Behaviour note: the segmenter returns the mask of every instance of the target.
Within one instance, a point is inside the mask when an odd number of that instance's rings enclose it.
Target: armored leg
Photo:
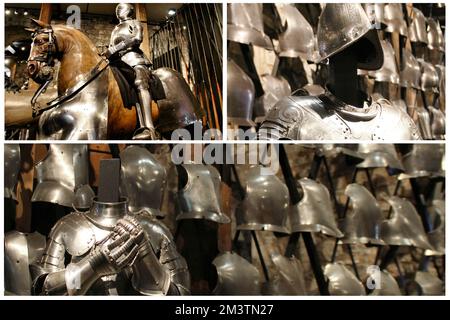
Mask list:
[[[156,135],[154,125],[152,120],[151,111],[151,102],[152,100],[149,89],[149,78],[150,76],[148,68],[144,65],[136,65],[134,68],[136,76],[135,82],[135,86],[138,91],[139,99],[139,106],[136,106],[139,117],[140,128],[136,130],[133,139],[138,140],[156,140]]]

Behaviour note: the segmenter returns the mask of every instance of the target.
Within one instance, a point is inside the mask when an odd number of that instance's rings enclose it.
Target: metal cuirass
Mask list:
[[[423,177],[444,177],[445,173],[444,170],[445,166],[444,162],[445,148],[444,144],[416,144],[412,146],[412,150],[403,156],[402,161],[405,168],[405,172],[399,176],[399,179],[405,179]]]
[[[428,272],[418,271],[415,276],[415,281],[419,286],[419,295],[429,296],[442,295],[444,294],[444,282],[434,275],[433,275]]]
[[[178,199],[181,211],[177,217],[176,220],[189,219],[204,219],[219,223],[229,223],[230,219],[222,212],[221,195],[221,178],[219,172],[212,165],[194,164],[183,164],[182,167],[185,171],[187,175],[187,182],[183,189],[178,192]]]
[[[438,93],[439,83],[439,75],[435,68],[432,64],[427,62],[422,59],[417,59],[421,66],[422,75],[421,76],[421,90],[424,91],[428,91],[436,93]]]
[[[427,20],[428,28],[427,32],[428,42],[428,48],[431,50],[438,50],[442,52],[446,51],[445,50],[445,42],[442,31],[438,22],[432,18],[428,18]]]
[[[20,146],[17,144],[5,144],[4,147],[4,198],[8,198],[16,200],[16,190],[18,179],[18,175],[20,170],[21,162]]]
[[[404,171],[403,166],[398,156],[395,146],[392,144],[358,144],[358,152],[364,156],[364,161],[358,164],[356,168],[387,168],[391,170],[390,174],[397,174]]]
[[[273,49],[273,47],[269,37],[264,33],[263,20],[263,7],[262,3],[229,3],[227,6],[228,19],[227,26],[227,38],[232,41],[250,45],[250,44],[268,49]]]
[[[142,38],[142,27],[139,21],[132,19],[131,20],[127,20],[120,23],[114,28],[111,34],[110,42],[110,46],[114,46],[118,44],[131,38]],[[127,64],[131,67],[138,65],[149,65],[150,63],[148,59],[145,56],[143,52],[137,52],[141,50],[139,49],[140,43],[136,43],[134,47],[127,48],[124,54],[122,55],[121,60]]]
[[[273,274],[269,282],[263,285],[263,295],[306,295],[304,272],[301,263],[297,258],[293,257],[288,258],[277,253],[271,254],[271,260],[276,270],[274,276]]]
[[[445,138],[445,115],[442,111],[442,110],[437,108],[433,106],[429,106],[428,110],[431,117],[431,134],[433,139],[436,140],[444,140]]]
[[[383,21],[386,26],[385,32],[399,32],[403,36],[407,36],[408,32],[407,25],[403,15],[402,4],[398,3],[389,3],[385,5],[384,10]]]
[[[395,84],[400,84],[400,77],[397,68],[395,57],[395,52],[392,46],[389,41],[384,40],[380,40],[383,52],[383,64],[381,68],[377,70],[371,71],[368,72],[369,77],[373,78],[376,82],[387,82]]]
[[[399,287],[395,279],[388,271],[384,270],[380,271],[379,268],[367,268],[368,275],[370,279],[376,283],[374,283],[375,287],[378,284],[379,286],[374,289],[370,294],[372,296],[398,296],[402,295]],[[375,281],[379,281],[378,283]]]
[[[198,101],[190,89],[185,79],[175,70],[168,68],[159,68],[152,71],[152,75],[159,79],[164,90],[164,98],[157,100],[159,111],[158,119],[155,123],[157,129],[161,132],[169,132],[196,123],[201,123],[204,112]]]
[[[135,213],[141,211],[145,211],[154,216],[162,218],[166,215],[160,211],[167,180],[166,170],[144,146],[138,145],[131,145],[120,153],[121,165],[121,194],[128,199],[128,208],[130,212]]]
[[[409,32],[410,41],[413,42],[420,42],[426,44],[428,43],[427,34],[427,30],[426,19],[422,11],[416,8],[412,8],[412,21],[410,25],[408,30]]]
[[[37,182],[38,183],[35,189],[31,200],[34,202],[48,202],[57,204],[68,207],[73,205],[75,198],[75,192],[77,188],[88,184],[89,179],[88,172],[89,168],[88,149],[87,145],[71,144],[50,144],[48,152],[45,158],[37,164],[35,166]]]
[[[303,194],[302,200],[290,209],[290,226],[291,232],[320,232],[326,235],[338,238],[344,237],[342,233],[339,229],[336,222],[333,206],[328,189],[323,185],[313,180],[306,178],[299,180],[299,181]]]
[[[279,139],[302,140],[343,140],[347,139],[360,140],[419,140],[420,136],[418,129],[407,113],[394,107],[389,101],[382,99],[375,102],[367,101],[363,108],[357,108],[346,104],[335,97],[329,91],[316,97],[310,96],[290,96],[279,101],[270,111],[263,122],[259,130],[259,138],[264,140]]]
[[[431,256],[441,256],[445,254],[445,200],[433,200],[432,205],[431,211],[434,215],[432,216],[433,226],[433,230],[428,233],[428,237],[429,241],[433,248],[432,250],[426,250],[424,255]]]
[[[324,274],[328,280],[329,291],[331,295],[338,295],[343,296],[347,295],[356,296],[366,295],[364,287],[354,274],[349,270],[341,263],[330,263],[325,266],[324,270]]]
[[[388,198],[388,202],[392,209],[391,217],[387,220],[383,221],[381,225],[381,237],[386,244],[400,246],[411,246],[423,249],[432,249],[429,242],[420,217],[413,204],[404,198],[395,196]]]
[[[227,95],[228,115],[227,119],[230,124],[247,127],[253,127],[257,125],[252,120],[255,97],[255,88],[252,80],[233,60],[229,59],[227,66],[228,70],[227,77]]]
[[[415,109],[416,115],[417,113],[418,124],[421,134],[424,140],[431,140],[433,139],[431,129],[431,120],[430,115],[427,108],[421,107],[416,107]]]
[[[262,174],[260,166],[252,166],[247,174],[247,179],[245,187],[245,198],[236,210],[237,230],[264,230],[285,233],[290,233],[286,225],[289,212],[289,193],[286,185],[274,174]]]
[[[260,275],[258,269],[246,260],[237,254],[230,252],[219,254],[212,262],[217,271],[217,284],[212,293],[216,295],[260,295],[261,293]]]
[[[29,268],[29,266],[38,260],[44,252],[46,245],[46,240],[44,236],[36,232],[28,234],[15,231],[11,231],[5,234],[5,291],[12,294],[19,295],[31,295],[31,290],[32,280]]]
[[[411,87],[415,89],[421,89],[420,82],[421,84],[421,67],[419,63],[412,53],[407,50],[403,50],[403,68],[400,73],[400,85],[403,87]]]
[[[261,83],[264,91],[264,95],[262,98],[262,102],[256,103],[253,109],[253,114],[256,123],[263,122],[264,118],[269,111],[277,102],[283,98],[288,97],[291,93],[291,89],[289,84],[287,80],[282,77],[277,77],[267,74],[260,76]]]
[[[353,244],[359,243],[362,244],[373,244],[384,245],[380,232],[380,229],[383,218],[381,210],[374,196],[364,187],[356,183],[352,183],[347,186],[345,190],[345,195],[350,198],[349,209],[346,214],[346,218],[343,222],[343,226],[341,229],[344,234],[344,238],[340,240],[344,243]]]

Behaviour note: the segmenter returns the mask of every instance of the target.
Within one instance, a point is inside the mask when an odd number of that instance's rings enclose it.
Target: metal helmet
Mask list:
[[[376,31],[371,29],[371,24],[364,10],[360,4],[348,3],[327,3],[319,18],[317,35],[320,59],[319,62],[328,58],[343,50],[364,37],[373,45],[375,49],[369,57],[365,57],[358,61],[358,69],[375,70],[381,67],[383,63],[383,55],[379,39]]]
[[[392,144],[372,144],[362,143],[358,145],[358,152],[364,156],[364,161],[358,164],[356,168],[387,168],[392,170],[391,174],[396,174],[404,171],[403,166],[398,156],[395,146]]]
[[[400,77],[397,68],[395,57],[395,52],[392,46],[389,42],[385,40],[381,40],[381,44],[384,58],[383,59],[383,64],[381,68],[377,70],[368,72],[369,77],[373,78],[379,82],[387,82],[395,84],[400,84]]]
[[[427,30],[428,42],[428,48],[431,50],[437,50],[443,52],[445,51],[445,42],[444,37],[442,31],[438,22],[432,18],[428,18],[427,21],[428,26]]]
[[[132,19],[134,15],[134,8],[132,4],[125,3],[121,3],[116,6],[116,16],[120,22],[121,22]]]
[[[445,200],[433,200],[431,209],[433,225],[433,230],[428,233],[428,237],[429,241],[433,248],[432,250],[426,250],[424,255],[431,256],[440,256],[445,254]]]
[[[438,93],[439,81],[439,75],[435,68],[432,64],[427,62],[422,59],[418,59],[419,64],[420,62],[422,74],[421,77],[421,90],[424,91],[431,91],[435,93]]]
[[[326,235],[338,238],[344,237],[342,233],[339,229],[337,225],[334,212],[333,207],[328,189],[323,185],[313,180],[306,178],[302,178],[299,182],[303,192],[303,197],[290,211],[290,228],[292,232],[320,232]]]
[[[31,295],[32,279],[29,268],[31,264],[35,262],[41,257],[45,250],[46,246],[46,237],[36,232],[27,234],[13,230],[5,234],[4,245],[5,255],[4,260],[5,274],[5,290],[9,293],[17,295]]]
[[[233,60],[229,59],[227,66],[228,70],[227,75],[227,88],[228,122],[235,125],[241,126],[252,127],[256,126],[252,119],[255,99],[255,88],[252,80]]]
[[[288,97],[291,93],[291,88],[287,80],[282,77],[277,77],[267,74],[260,76],[261,83],[264,91],[264,95],[262,98],[262,103],[256,103],[253,112],[254,117],[256,123],[260,123],[264,120],[265,116],[272,107],[280,100],[285,97]]]
[[[378,268],[367,268],[368,278],[366,281],[372,281],[379,284],[369,295],[376,296],[397,296],[402,295],[399,287],[397,282],[393,276],[386,270],[381,270]]]
[[[263,289],[263,295],[306,295],[304,276],[304,272],[301,263],[297,258],[293,257],[288,258],[278,253],[272,253],[270,257],[274,267],[276,270],[274,275],[272,275],[270,281],[264,284]]]
[[[360,296],[366,294],[363,284],[358,280],[356,276],[341,263],[328,263],[324,269],[324,274],[328,280],[329,291],[331,295],[344,296],[348,295],[353,296]]]
[[[421,271],[417,271],[415,275],[415,281],[419,286],[419,295],[429,296],[440,295],[444,295],[444,282],[434,275],[433,275],[428,272]]]
[[[291,4],[276,4],[277,9],[283,26],[284,26],[285,31],[278,36],[280,57],[288,57],[293,58],[300,57],[304,59],[312,61],[316,60],[315,54],[315,41],[313,29],[309,23],[295,6]]]
[[[8,198],[16,200],[16,190],[18,179],[18,175],[20,170],[21,162],[20,146],[17,144],[5,144],[4,147],[4,198]]]
[[[423,249],[431,249],[431,246],[428,241],[427,236],[418,213],[412,203],[406,199],[395,196],[391,196],[387,201],[392,209],[392,213],[390,218],[381,224],[381,236],[385,243],[389,245],[404,246],[411,246]]]
[[[356,244],[356,243],[365,244],[372,244],[385,245],[380,234],[380,228],[383,218],[381,210],[374,196],[364,187],[356,183],[352,183],[347,186],[345,190],[345,194],[349,199],[349,210],[347,211],[345,221],[344,219],[342,230],[344,234],[343,243]]]
[[[181,211],[176,218],[177,220],[190,219],[204,219],[219,223],[230,223],[229,217],[224,214],[222,210],[221,187],[221,178],[219,172],[213,166],[208,165],[188,163],[180,166],[185,172],[187,179],[186,185],[182,189],[178,191],[178,199]],[[206,193],[209,197],[204,197]]]
[[[232,252],[225,252],[215,258],[212,263],[216,267],[217,273],[217,284],[213,291],[213,294],[218,295],[260,295],[261,293],[260,275],[258,269],[246,260],[237,254]]]
[[[444,144],[414,144],[410,152],[409,152],[403,156],[402,161],[405,168],[405,172],[399,176],[400,180],[404,179],[424,177],[445,177],[444,167],[445,168],[443,161],[445,153],[445,148]]]
[[[232,41],[245,44],[257,46],[272,50],[273,47],[269,37],[264,33],[263,20],[263,7],[262,3],[229,3],[227,6],[227,38]]]
[[[417,89],[421,89],[420,82],[421,84],[421,77],[422,73],[420,64],[411,52],[407,50],[403,50],[403,57],[402,61],[403,65],[403,69],[400,72],[400,85],[403,87],[411,87]]]
[[[80,186],[88,184],[89,174],[89,167],[88,150],[87,145],[71,144],[50,144],[48,152],[45,158],[35,165],[36,175],[38,183],[33,193],[31,201],[36,202],[48,202],[58,204],[63,206],[72,207],[75,199],[75,190]]]
[[[262,167],[258,166],[252,166],[247,174],[247,180],[245,188],[246,192],[245,198],[236,210],[237,230],[264,230],[285,233],[289,233],[286,225],[289,212],[289,193],[285,184],[274,174],[262,174]]]
[[[431,117],[431,134],[433,139],[436,140],[444,140],[445,138],[445,115],[442,111],[442,110],[433,106],[429,106],[428,110]]]
[[[163,218],[166,215],[160,211],[161,207],[167,180],[167,174],[165,169],[147,149],[141,145],[130,145],[120,153],[121,165],[121,195],[128,198],[128,208],[130,212],[135,213],[141,211],[145,211],[154,216]]]
[[[75,195],[73,205],[74,208],[78,210],[88,210],[92,205],[94,197],[95,199],[95,194],[91,187],[88,185],[82,185],[75,190]]]
[[[385,31],[392,33],[393,32],[399,32],[403,36],[408,36],[408,31],[402,8],[402,4],[398,3],[390,3],[386,4],[385,3],[383,21],[387,26]]]
[[[411,42],[419,42],[427,44],[428,42],[426,18],[425,17],[421,10],[418,9],[413,7],[411,16],[412,20],[408,30],[409,36]]]

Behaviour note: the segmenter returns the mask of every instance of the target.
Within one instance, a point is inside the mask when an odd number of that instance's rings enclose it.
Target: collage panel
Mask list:
[[[222,3],[78,3],[5,3],[5,108],[5,139],[12,140],[165,140],[181,136],[185,140],[201,140],[203,132],[209,130],[211,139],[222,139],[222,108],[222,46],[223,16]]]
[[[243,296],[416,296],[445,295],[445,144],[98,144],[7,144],[4,156],[5,295],[70,295],[125,295],[140,296],[162,295]]]
[[[227,138],[234,140],[260,139],[265,140],[283,140],[382,141],[397,142],[413,140],[445,140],[445,3],[227,3]]]

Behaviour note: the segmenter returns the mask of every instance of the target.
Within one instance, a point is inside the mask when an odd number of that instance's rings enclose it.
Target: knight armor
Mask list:
[[[422,72],[421,81],[421,87],[422,91],[426,91],[424,92],[430,91],[434,93],[438,93],[439,81],[439,76],[437,72],[435,67],[430,63],[427,62],[422,59],[418,59],[419,64],[420,62]]]
[[[444,294],[444,285],[443,281],[428,272],[421,271],[417,271],[415,277],[415,281],[419,287],[419,295],[429,296],[442,295]]]
[[[257,125],[252,120],[255,97],[255,88],[252,80],[233,60],[229,59],[227,64],[228,68],[227,79],[227,96],[228,114],[227,118],[229,123],[240,126],[249,127],[253,127]]]
[[[427,20],[428,28],[427,32],[428,44],[428,48],[431,50],[439,50],[437,51],[445,52],[445,42],[441,28],[438,22],[432,18],[428,18]]]
[[[385,31],[391,33],[395,32],[399,32],[403,36],[408,36],[408,31],[406,23],[404,17],[401,3],[389,3],[385,4],[384,11],[384,23],[388,27],[386,27]]]
[[[382,99],[373,102],[369,99],[361,109],[344,103],[328,91],[316,97],[310,96],[290,96],[279,101],[268,113],[259,130],[259,138],[266,140],[279,139],[302,140],[344,140],[348,139],[361,140],[419,140],[420,136],[418,129],[407,113],[394,107],[389,101]]]
[[[343,236],[342,232],[338,229],[329,192],[325,186],[313,180],[306,178],[298,180],[302,190],[303,197],[290,211],[290,228],[292,232],[320,232],[326,235],[338,238],[344,237]]]
[[[422,73],[421,71],[421,67],[419,63],[411,52],[407,50],[403,50],[403,58],[402,60],[403,64],[403,68],[400,73],[400,85],[403,87],[411,87],[415,89],[421,89],[421,77]]]
[[[165,169],[145,147],[140,145],[131,145],[120,153],[121,163],[121,194],[128,199],[128,210],[133,213],[136,213],[144,211],[151,215],[159,218],[163,218],[165,214],[160,211],[167,181],[167,174]]]
[[[263,293],[265,295],[284,295],[282,296],[291,295],[306,295],[305,285],[303,276],[304,274],[302,266],[300,261],[294,257],[289,258],[281,255],[278,253],[273,253],[271,256],[271,260],[275,269],[275,274],[271,276],[270,282],[264,284]]]
[[[394,174],[405,171],[396,151],[394,144],[358,144],[358,152],[364,156],[364,161],[358,164],[357,163],[357,168],[389,168],[391,174]]]
[[[189,294],[189,276],[185,260],[177,253],[171,234],[163,224],[146,214],[132,214],[128,212],[126,199],[122,198],[119,202],[107,203],[94,200],[93,205],[87,213],[74,212],[64,217],[55,224],[49,236],[46,249],[40,262],[31,267],[35,276],[33,288],[35,294],[56,295],[102,295],[141,294],[146,295]]]
[[[428,233],[428,237],[429,241],[433,248],[432,250],[426,250],[424,255],[431,256],[441,256],[445,254],[445,200],[433,200],[432,205],[432,210],[430,210],[433,214],[432,218],[433,224],[433,230]]]
[[[445,166],[444,162],[445,148],[443,144],[414,144],[409,152],[403,156],[402,160],[405,168],[405,172],[399,176],[400,180],[404,179],[424,177],[444,177],[445,173],[444,170]]]
[[[431,249],[431,245],[428,241],[427,236],[418,213],[412,203],[405,199],[393,195],[392,197],[388,198],[388,202],[392,209],[391,217],[387,220],[383,221],[381,225],[381,237],[386,244],[400,246],[411,246],[423,249]]]
[[[230,223],[229,217],[224,214],[222,210],[221,187],[221,178],[219,172],[212,165],[194,164],[181,164],[181,168],[187,176],[187,180],[186,184],[182,189],[178,191],[178,199],[181,211],[176,218],[177,220],[190,219],[204,219],[219,223]]]
[[[425,17],[421,10],[418,9],[413,7],[412,10],[412,21],[410,25],[408,30],[409,32],[409,37],[411,42],[418,42],[426,44],[428,43],[427,32],[426,18]]]
[[[359,243],[362,244],[371,244],[384,245],[380,232],[380,228],[383,218],[381,210],[374,196],[364,187],[356,183],[352,183],[347,186],[345,190],[345,194],[349,199],[349,209],[343,222],[343,226],[341,229],[344,234],[344,238],[340,240],[344,243],[353,244]]]
[[[444,140],[445,138],[445,115],[442,111],[442,110],[433,106],[429,106],[428,110],[431,117],[431,134],[433,139],[436,140]]]
[[[280,100],[285,97],[288,97],[291,93],[291,89],[289,84],[287,80],[282,77],[277,77],[267,74],[260,76],[261,83],[264,91],[264,95],[262,98],[262,102],[256,103],[253,112],[254,117],[257,124],[263,121],[265,116],[274,105]]]
[[[383,52],[383,64],[381,68],[373,71],[369,71],[368,75],[378,82],[386,82],[399,85],[400,79],[399,74],[397,68],[395,57],[395,52],[392,46],[389,42],[385,40],[381,40],[381,44]]]
[[[46,244],[46,240],[44,236],[36,232],[28,234],[15,231],[11,231],[5,234],[5,288],[6,292],[17,295],[31,295],[31,290],[32,280],[29,268],[30,265],[38,260],[44,252]]]
[[[48,202],[71,208],[75,201],[75,194],[78,189],[77,197],[82,197],[81,191],[85,192],[87,198],[94,193],[88,185],[89,179],[89,169],[88,146],[79,144],[50,144],[47,154],[44,159],[35,165],[37,184],[32,196],[32,202]]]
[[[278,232],[283,233],[289,233],[286,225],[289,212],[289,193],[286,185],[274,174],[261,174],[262,167],[256,165],[251,167],[247,175],[247,180],[245,186],[245,197],[238,207],[236,212],[237,230],[261,230]]]
[[[279,57],[286,57],[295,58],[299,57],[309,61],[313,61],[317,59],[315,56],[315,41],[313,29],[309,23],[295,6],[291,4],[275,4],[281,20],[281,22],[285,29],[278,37],[279,45]]]
[[[421,136],[422,136],[424,140],[430,140],[433,138],[431,130],[431,120],[430,115],[428,111],[429,110],[425,108],[420,106],[415,108],[415,111],[417,115],[418,122],[418,126],[420,130]]]
[[[260,275],[258,269],[246,260],[237,254],[232,252],[225,252],[216,257],[212,262],[217,271],[217,284],[213,291],[213,294],[218,295],[260,295],[261,293]]]
[[[151,113],[151,104],[152,98],[149,91],[150,69],[149,71],[150,62],[143,52],[139,48],[143,40],[144,33],[141,23],[137,20],[133,19],[134,11],[133,5],[124,3],[119,3],[116,8],[116,13],[119,23],[112,31],[109,47],[105,54],[108,59],[113,61],[119,56],[120,60],[132,68],[135,73],[135,79],[134,84],[137,90],[139,98],[138,114],[141,127],[136,131],[134,139],[156,139],[155,131]]]
[[[372,296],[398,296],[402,295],[399,287],[395,279],[388,271],[384,270],[380,270],[376,268],[368,268],[368,276],[369,276],[367,280],[374,282],[375,288],[370,294]],[[376,283],[377,280],[380,283]]]
[[[16,190],[21,163],[20,145],[16,144],[5,144],[4,147],[4,198],[8,198],[16,200]]]
[[[342,263],[330,263],[325,266],[324,270],[324,274],[328,280],[328,284],[330,295],[345,296],[349,295],[353,296],[357,296],[366,295],[365,290],[362,284],[351,271],[346,268]]]
[[[263,7],[262,3],[229,3],[227,6],[227,39],[236,42],[251,45],[249,44],[272,50],[273,47],[269,37],[264,33],[263,20]]]
[[[321,62],[341,51],[363,38],[368,40],[373,47],[375,54],[371,54],[370,57],[362,57],[356,66],[360,69],[369,70],[375,70],[380,68],[383,63],[383,55],[379,39],[375,29],[372,29],[372,26],[364,10],[360,4],[348,3],[327,3],[319,18],[317,35],[320,59],[316,62]]]

